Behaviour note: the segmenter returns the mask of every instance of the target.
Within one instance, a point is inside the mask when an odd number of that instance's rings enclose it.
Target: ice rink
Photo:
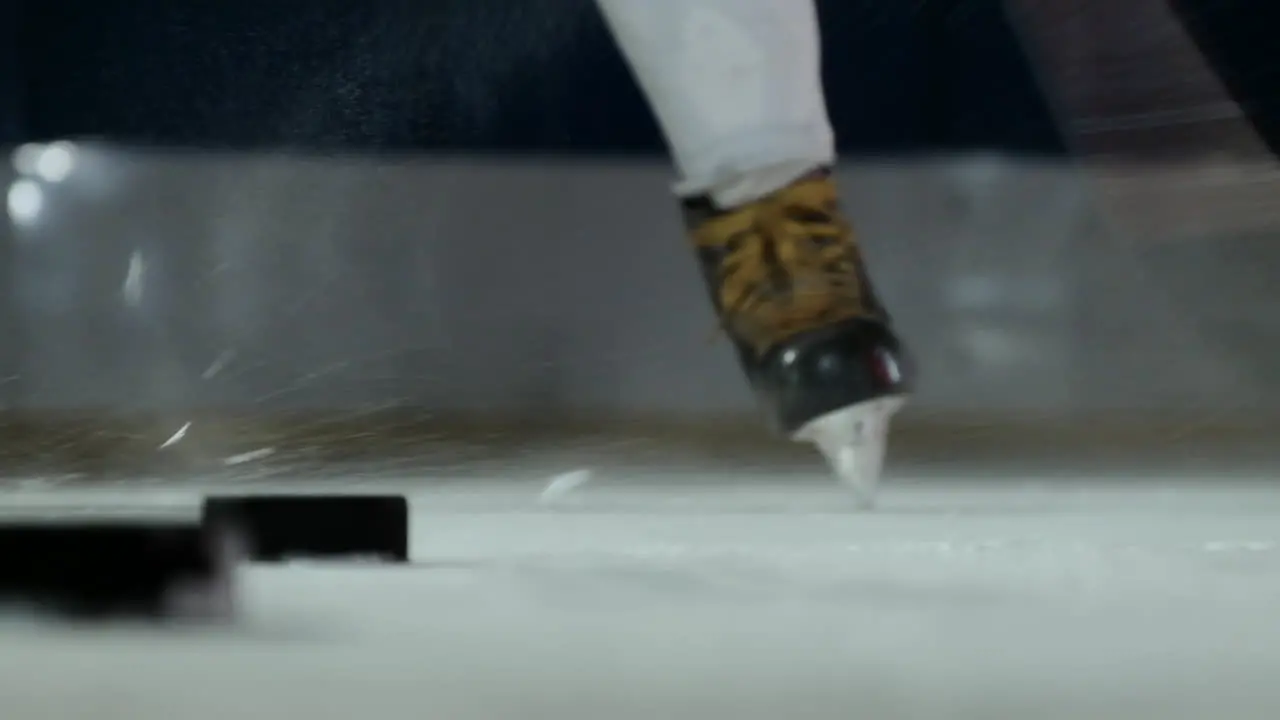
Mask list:
[[[854,514],[831,482],[819,475],[751,478],[579,474],[555,480],[379,481],[359,489],[415,488],[412,566],[303,565],[251,568],[242,576],[243,620],[232,628],[143,629],[124,627],[73,629],[8,619],[0,646],[0,700],[5,717],[113,720],[259,718],[656,718],[1124,718],[1280,718],[1280,487],[1242,478],[1196,483],[1147,478],[1020,480],[897,477],[875,514]],[[85,491],[13,490],[3,507],[21,513],[189,512],[200,488],[169,488],[161,492],[123,487]]]

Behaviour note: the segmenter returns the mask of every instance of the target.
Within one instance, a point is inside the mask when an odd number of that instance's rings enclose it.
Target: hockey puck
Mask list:
[[[409,553],[409,512],[407,500],[399,495],[284,495],[213,496],[204,499],[204,525],[225,532],[231,532],[245,541],[245,556],[254,562],[269,563],[311,559],[365,559],[383,562],[407,562]]]
[[[117,519],[101,520],[79,518],[74,521],[13,519],[0,520],[0,607],[43,615],[82,619],[136,618],[141,619],[228,619],[234,612],[234,558],[220,534],[199,524]]]

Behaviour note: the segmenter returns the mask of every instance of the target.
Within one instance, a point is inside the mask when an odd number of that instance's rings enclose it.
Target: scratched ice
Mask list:
[[[416,564],[406,570],[309,566],[251,569],[243,578],[245,620],[232,630],[146,631],[126,628],[72,631],[10,621],[0,648],[0,694],[13,717],[212,718],[239,717],[446,717],[775,718],[788,714],[819,718],[1270,718],[1280,712],[1280,621],[1280,490],[1238,481],[1200,484],[1059,479],[1051,483],[894,480],[877,515],[854,515],[826,477],[788,477],[736,485],[727,477],[692,478],[683,491],[646,474],[578,474],[571,489],[542,493],[555,478],[482,481],[424,490],[418,479],[383,479],[378,486],[414,488]],[[126,488],[73,496],[20,492],[7,495],[8,508],[144,505],[180,513],[186,501],[176,492],[150,496]]]

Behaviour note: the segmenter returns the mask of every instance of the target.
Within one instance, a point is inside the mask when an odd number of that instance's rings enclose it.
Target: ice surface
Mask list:
[[[244,575],[245,621],[233,630],[67,629],[10,620],[0,625],[0,700],[5,718],[161,719],[350,718],[655,718],[874,718],[1273,719],[1280,711],[1280,486],[1243,482],[1076,481],[979,483],[963,479],[892,482],[876,515],[857,514],[826,479],[793,476],[735,484],[719,477],[681,484],[655,478],[594,476],[547,504],[539,482],[438,483],[414,493],[414,566],[396,569],[318,565],[252,569]],[[55,494],[28,492],[7,494],[5,508],[23,513],[148,506],[152,512],[183,512],[196,498],[191,488],[154,495],[127,489]]]

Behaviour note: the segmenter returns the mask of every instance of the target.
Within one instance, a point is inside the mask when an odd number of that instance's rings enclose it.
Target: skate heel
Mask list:
[[[888,430],[892,418],[906,402],[906,396],[885,396],[829,412],[810,420],[792,434],[793,441],[813,443],[824,456],[838,478],[851,492],[858,510],[869,510],[874,507],[886,451]]]

